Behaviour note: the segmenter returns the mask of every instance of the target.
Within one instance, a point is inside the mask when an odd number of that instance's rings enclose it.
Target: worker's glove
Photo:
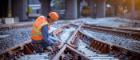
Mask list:
[[[47,50],[53,52],[53,49],[50,45],[49,47],[48,45]]]
[[[58,41],[56,42],[55,42],[54,46],[59,49],[63,46],[63,42]]]
[[[55,52],[59,50],[56,46],[48,46],[47,49],[48,51]]]
[[[51,46],[49,48],[52,52],[56,52],[57,51],[63,46],[62,42],[57,42],[59,41],[56,42]]]
[[[52,33],[55,35],[58,35],[61,31],[62,33],[62,29],[61,28],[56,30]]]

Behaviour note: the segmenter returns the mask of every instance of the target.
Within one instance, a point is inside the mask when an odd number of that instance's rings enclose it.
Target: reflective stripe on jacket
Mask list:
[[[48,24],[48,22],[47,22],[45,17],[44,16],[40,16],[40,18],[39,16],[33,24],[32,31],[31,32],[31,36],[32,40],[42,40],[43,39],[41,31],[42,27]]]

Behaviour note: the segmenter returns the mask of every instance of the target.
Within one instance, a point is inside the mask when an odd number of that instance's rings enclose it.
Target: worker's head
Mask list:
[[[50,12],[48,16],[48,21],[50,24],[58,20],[59,18],[59,16],[57,12]]]

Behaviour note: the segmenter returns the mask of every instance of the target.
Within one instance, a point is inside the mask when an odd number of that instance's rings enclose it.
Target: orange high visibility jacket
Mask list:
[[[42,40],[43,38],[41,31],[42,27],[48,24],[48,22],[47,22],[45,17],[44,16],[40,16],[40,18],[39,16],[33,24],[32,31],[31,32],[31,36],[32,40]]]

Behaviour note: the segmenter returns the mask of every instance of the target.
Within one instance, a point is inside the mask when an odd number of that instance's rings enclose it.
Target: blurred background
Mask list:
[[[12,18],[16,19],[20,21],[29,21],[36,17],[40,15],[44,15],[47,16],[49,11],[57,11],[60,15],[61,18],[59,19],[75,19],[85,17],[97,18],[110,17],[121,17],[133,19],[140,19],[139,16],[140,6],[139,8],[140,1],[138,0],[19,0],[0,0],[0,19],[7,18]]]

